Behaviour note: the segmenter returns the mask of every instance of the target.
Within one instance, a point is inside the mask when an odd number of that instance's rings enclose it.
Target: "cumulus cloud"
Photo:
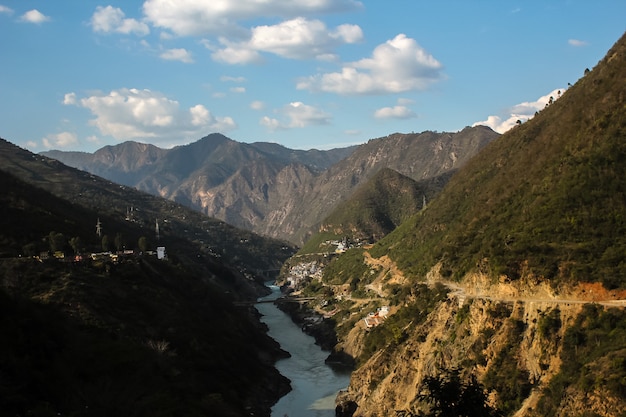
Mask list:
[[[73,92],[72,92],[64,95],[63,105],[76,105],[77,103],[77,97],[75,93]]]
[[[281,130],[295,128],[301,128],[313,125],[328,125],[333,117],[329,114],[313,106],[307,105],[301,102],[292,102],[276,112],[282,116],[284,121],[266,116],[261,119],[260,124],[266,127],[270,130]]]
[[[105,7],[97,6],[95,11],[91,19],[91,26],[95,32],[129,34],[133,33],[140,36],[144,36],[150,33],[148,25],[135,19],[129,18],[125,18],[124,12],[119,8],[115,8],[109,5]]]
[[[297,84],[297,89],[328,92],[345,95],[399,93],[424,89],[443,78],[442,69],[442,64],[426,51],[413,39],[403,34],[399,34],[394,38],[376,47],[373,52],[371,58],[367,58],[344,65],[340,72],[320,74],[302,79]]]
[[[6,6],[0,5],[0,14],[6,14],[10,15],[14,13],[13,9],[10,8]]]
[[[80,99],[79,105],[90,110],[95,117],[89,122],[98,129],[102,135],[108,135],[120,140],[128,140],[138,138],[156,138],[160,139],[201,134],[208,130],[212,131],[227,132],[237,127],[234,121],[231,117],[216,117],[200,103],[186,110],[180,108],[180,104],[176,101],[166,97],[161,93],[149,90],[129,89],[124,88],[107,93],[101,93]]]
[[[414,112],[407,107],[402,105],[398,105],[393,107],[387,107],[381,108],[375,111],[374,117],[378,119],[406,119],[415,118],[418,116]]]
[[[194,61],[191,53],[183,48],[177,48],[171,49],[166,50],[160,54],[160,58],[166,60],[179,61],[185,63],[193,63]]]
[[[36,9],[31,10],[25,13],[20,17],[20,21],[29,23],[40,24],[51,20],[51,18],[43,14]]]
[[[154,26],[170,31],[180,36],[194,36],[219,33],[231,35],[241,33],[238,21],[264,17],[284,17],[289,18],[318,13],[327,13],[358,9],[362,7],[362,3],[354,0],[292,0],[288,1],[280,0],[266,0],[262,1],[254,0],[222,1],[208,0],[146,0],[143,6],[143,10],[146,17]]]
[[[535,113],[543,109],[553,101],[559,99],[565,89],[556,89],[551,92],[539,98],[535,101],[529,102],[524,102],[511,107],[499,115],[491,115],[485,120],[474,123],[472,126],[483,125],[487,126],[499,133],[504,133],[516,125],[520,122],[525,122],[533,117]]]
[[[258,53],[263,52],[271,53],[285,58],[296,59],[308,59],[331,60],[335,58],[334,49],[341,44],[359,42],[364,38],[360,26],[344,24],[332,30],[319,20],[310,20],[300,17],[270,26],[258,26],[252,29],[250,38],[242,42],[233,42],[223,38],[221,41],[226,47],[213,52],[214,59],[229,63],[245,63],[258,61],[260,57]]]
[[[54,148],[66,148],[78,144],[78,139],[76,134],[71,132],[61,132],[61,133],[49,135],[42,139],[43,146],[49,149]]]
[[[259,53],[253,49],[247,48],[242,44],[233,42],[221,36],[220,42],[224,47],[220,49],[215,48],[210,45],[205,43],[205,46],[212,51],[211,57],[216,61],[228,64],[248,64],[261,62],[262,59]]]

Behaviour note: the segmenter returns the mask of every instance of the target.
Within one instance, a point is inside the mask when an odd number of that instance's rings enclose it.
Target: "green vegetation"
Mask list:
[[[561,357],[562,363],[561,370],[551,381],[544,391],[536,411],[537,416],[553,417],[557,415],[561,401],[571,388],[584,392],[597,391],[601,392],[605,391],[617,398],[626,398],[626,312],[621,309],[604,309],[599,306],[589,304],[584,307],[583,311],[576,319],[575,323],[565,332]]]
[[[314,235],[298,250],[297,255],[306,255],[322,253],[334,253],[337,247],[327,242],[329,242],[337,240],[341,240],[344,236],[340,234],[328,232],[321,232]]]
[[[348,200],[340,204],[323,222],[325,230],[333,230],[336,234],[347,235],[354,239],[377,240],[394,229],[411,215],[421,209],[423,205],[423,198],[430,197],[432,191],[403,175],[388,168],[383,168],[368,181],[357,189]]]
[[[447,290],[441,285],[436,285],[433,289],[423,284],[415,284],[411,289],[410,297],[413,301],[400,309],[394,314],[388,317],[383,324],[369,330],[364,341],[364,346],[362,354],[358,359],[361,364],[372,356],[376,352],[384,348],[388,349],[398,345],[405,341],[408,335],[409,327],[414,328],[423,322],[436,305],[447,297]]]
[[[370,269],[364,262],[363,249],[356,248],[347,251],[340,256],[334,259],[324,268],[323,275],[323,282],[327,284],[338,285],[349,283],[356,289],[357,283],[366,284]]]
[[[498,392],[498,407],[506,415],[510,415],[519,409],[524,399],[526,399],[530,393],[532,386],[529,380],[529,374],[527,370],[520,368],[518,361],[518,354],[525,326],[524,322],[512,318],[508,318],[505,323],[507,334],[506,343],[498,353],[491,363],[483,381],[486,388]]]
[[[537,326],[538,331],[541,336],[545,339],[549,339],[555,337],[560,329],[562,324],[560,317],[560,311],[558,307],[553,309],[547,314],[541,316],[538,321]]]
[[[503,274],[514,280],[526,269],[537,276],[548,278],[555,286],[560,282],[593,281],[602,283],[608,288],[626,288],[626,263],[622,254],[626,252],[626,219],[622,213],[626,202],[626,111],[621,98],[626,92],[626,63],[623,43],[618,43],[607,59],[533,119],[490,143],[452,178],[444,190],[428,207],[382,240],[372,251],[373,256],[389,254],[407,274],[420,277],[440,260],[443,264],[443,274],[457,279],[480,266],[494,277]]]
[[[461,380],[461,372],[457,369],[441,370],[438,376],[426,377],[422,385],[423,393],[419,395],[421,400],[427,402],[430,406],[429,412],[410,415],[426,417],[496,417],[504,415],[499,411],[490,406],[484,388],[473,374],[468,377],[466,381]]]

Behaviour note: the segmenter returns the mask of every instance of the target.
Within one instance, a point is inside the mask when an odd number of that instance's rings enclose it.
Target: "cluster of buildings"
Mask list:
[[[389,306],[384,306],[379,308],[378,308],[376,312],[370,312],[367,317],[364,318],[364,321],[367,328],[375,327],[384,322],[389,313]]]
[[[313,261],[309,262],[302,262],[292,266],[286,279],[287,283],[287,286],[294,290],[300,289],[312,279],[317,279],[321,280],[322,276],[323,268],[317,261]]]
[[[62,251],[49,252],[45,250],[35,257],[40,260],[56,259],[60,261],[73,262],[81,262],[89,259],[93,261],[104,261],[109,260],[115,263],[119,261],[120,259],[134,257],[142,253],[132,250],[122,250],[124,251],[111,252],[111,251],[91,253],[83,255],[79,254],[69,257]],[[160,247],[157,247],[156,251],[149,250],[144,253],[146,255],[155,256],[160,260],[167,259],[167,256],[164,245]]]

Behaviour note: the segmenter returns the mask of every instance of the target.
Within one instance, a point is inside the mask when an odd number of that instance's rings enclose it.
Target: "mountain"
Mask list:
[[[437,177],[418,182],[389,168],[383,168],[372,177],[354,191],[348,199],[338,204],[322,222],[317,233],[313,234],[299,251],[297,255],[320,252],[320,248],[327,241],[335,241],[345,239],[353,243],[360,242],[373,243],[389,233],[417,212],[425,208],[427,202],[439,192],[452,174],[453,170]]]
[[[456,172],[429,204],[371,247],[353,248],[334,258],[302,293],[317,298],[311,303],[327,306],[325,313],[336,325],[338,337],[337,354],[354,357],[359,368],[352,374],[350,388],[340,396],[342,415],[374,416],[379,415],[499,415],[523,417],[582,415],[609,417],[626,414],[626,278],[624,255],[626,251],[626,224],[623,218],[626,194],[626,34],[595,67],[530,120],[489,143]]]
[[[289,382],[274,369],[274,362],[285,355],[250,309],[235,306],[234,301],[255,300],[267,272],[277,269],[294,250],[288,244],[254,235],[170,202],[68,167],[55,160],[20,149],[5,140],[0,140],[0,330],[0,410],[9,415],[206,415],[232,416],[269,415],[271,405],[289,389]],[[160,260],[151,253],[160,245],[166,248],[167,260]],[[155,236],[155,220],[160,222],[160,234]],[[101,224],[102,237],[97,234],[96,223]]]
[[[626,117],[623,105],[624,101],[626,73],[618,64],[622,58],[623,42],[619,42],[593,72],[585,76],[557,100],[538,114],[531,122],[517,127],[488,146],[450,181],[443,194],[429,205],[429,209],[402,227],[384,246],[390,248],[389,255],[410,272],[422,275],[436,263],[441,261],[444,272],[457,279],[474,270],[476,265],[487,259],[493,276],[505,275],[514,280],[526,272],[564,282],[599,281],[609,289],[626,286],[626,266],[622,262],[622,255],[626,250],[626,224],[620,219],[626,203],[626,190],[623,179],[626,174]],[[421,258],[421,267],[407,267],[417,258]]]
[[[391,168],[417,181],[438,176],[445,172],[458,168],[483,146],[499,135],[485,127],[473,127],[454,133],[425,132],[420,134],[396,134],[373,140],[361,146],[325,151],[311,150],[307,151],[291,150],[275,144],[265,143],[242,144],[218,134],[213,134],[193,143],[168,150],[158,150],[143,144],[145,152],[152,156],[138,156],[139,144],[126,144],[101,149],[88,158],[81,154],[52,151],[44,154],[81,169],[175,201],[241,228],[300,244],[304,243],[336,205],[347,198],[358,186],[384,167]],[[133,165],[126,161],[132,161],[141,161]]]
[[[499,135],[488,128],[480,126],[472,128],[467,128],[455,133],[442,133],[430,132],[403,134],[398,133],[382,138],[371,140],[367,143],[359,146],[350,156],[340,161],[316,177],[300,196],[290,204],[283,204],[284,210],[288,211],[281,225],[294,242],[304,242],[319,229],[321,221],[340,203],[345,200],[361,185],[383,168],[390,168],[416,181],[420,181],[439,177],[444,178],[446,173],[454,170],[461,166],[473,155],[485,145]]]
[[[116,231],[107,228],[107,219],[124,219],[141,227],[143,234],[151,240],[155,240],[155,225],[159,222],[161,239],[172,238],[174,243],[181,239],[195,243],[201,251],[206,251],[214,257],[224,257],[220,262],[232,262],[232,267],[253,275],[260,271],[274,270],[280,267],[281,259],[288,256],[294,247],[287,242],[262,237],[251,232],[236,228],[216,219],[205,216],[196,211],[179,204],[122,185],[116,184],[93,175],[67,166],[56,160],[40,155],[35,155],[4,140],[0,140],[0,163],[3,171],[9,172],[23,181],[48,191],[58,197],[93,211],[98,214],[89,219],[94,230],[98,216],[103,222],[103,228],[106,234],[111,234]]]

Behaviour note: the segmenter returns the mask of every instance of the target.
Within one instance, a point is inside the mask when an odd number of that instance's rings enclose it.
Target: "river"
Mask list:
[[[292,354],[290,358],[279,360],[276,364],[277,370],[291,381],[292,390],[278,401],[272,409],[271,417],[335,417],[335,398],[337,393],[348,386],[350,377],[350,371],[336,371],[324,363],[329,353],[322,350],[315,342],[314,338],[306,334],[292,321],[290,317],[279,309],[272,303],[259,303],[254,306],[262,316],[261,320],[269,327],[268,335],[280,343],[281,348]],[[274,299],[281,295],[278,287],[271,285],[272,293],[260,300]]]

